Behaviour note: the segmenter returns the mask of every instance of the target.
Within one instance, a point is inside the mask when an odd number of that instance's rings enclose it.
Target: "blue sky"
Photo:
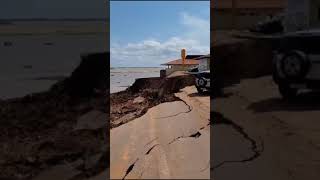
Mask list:
[[[111,67],[153,67],[158,66],[162,63],[171,60],[180,58],[180,49],[186,48],[188,54],[208,54],[210,50],[210,12],[209,1],[176,1],[172,2],[168,1],[110,1],[110,29],[111,51]]]

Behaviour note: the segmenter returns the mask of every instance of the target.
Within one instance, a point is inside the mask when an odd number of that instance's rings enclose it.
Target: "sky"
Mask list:
[[[107,0],[0,0],[0,18],[61,18],[105,18],[107,15],[108,8],[106,8]]]
[[[210,1],[147,1],[110,1],[110,37],[111,67],[159,67],[161,63],[180,58],[181,49],[185,48],[188,54],[209,54],[210,50]]]

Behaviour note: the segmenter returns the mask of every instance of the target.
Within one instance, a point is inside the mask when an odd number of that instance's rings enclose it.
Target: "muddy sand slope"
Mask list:
[[[0,139],[1,144],[0,153],[0,179],[47,179],[51,178],[58,179],[67,179],[61,176],[66,175],[65,171],[59,170],[59,168],[65,170],[67,166],[70,171],[68,179],[85,179],[100,173],[107,169],[109,160],[108,151],[108,130],[107,115],[108,113],[107,102],[106,82],[100,77],[107,76],[106,72],[108,67],[104,60],[109,57],[107,53],[98,53],[93,55],[84,56],[81,63],[71,76],[55,84],[49,91],[31,94],[24,97],[0,101],[0,124],[1,128]],[[51,174],[61,175],[56,177]]]

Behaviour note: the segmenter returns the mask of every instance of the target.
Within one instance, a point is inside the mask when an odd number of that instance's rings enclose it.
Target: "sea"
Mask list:
[[[74,69],[78,66],[81,60],[81,54],[96,52],[101,52],[108,51],[105,34],[101,33],[77,33],[77,29],[80,25],[81,29],[85,29],[88,23],[84,22],[76,22],[72,23],[72,27],[64,27],[71,23],[59,22],[37,22],[32,22],[32,25],[26,27],[25,23],[30,24],[30,22],[21,22],[7,27],[2,26],[0,30],[0,99],[6,99],[24,96],[31,93],[41,92],[49,89],[56,82],[70,75]],[[53,33],[49,34],[39,34],[37,33],[24,35],[18,32],[8,35],[4,35],[2,30],[5,30],[11,28],[19,31],[29,27],[44,27],[44,23],[48,24],[51,26],[45,31],[54,30],[54,27],[58,27],[63,30],[63,27],[67,31],[75,31],[75,33],[65,34],[62,33],[58,34]]]
[[[114,68],[110,68],[110,93],[115,93],[124,90],[130,86],[134,83],[136,79],[141,78],[156,77],[160,77],[160,70],[163,68],[157,67],[112,67]]]
[[[45,21],[20,21],[7,25],[0,25],[0,100],[21,97],[28,94],[46,91],[55,83],[71,75],[72,71],[78,66],[81,60],[81,54],[110,51],[106,41],[106,34],[102,28],[107,27],[103,23],[94,21],[77,21],[73,22]],[[132,85],[137,78],[156,77],[160,77],[160,67],[136,67],[132,68],[124,67],[114,67],[110,69],[110,92],[113,93],[121,91]],[[94,32],[92,33],[82,33],[84,32]]]

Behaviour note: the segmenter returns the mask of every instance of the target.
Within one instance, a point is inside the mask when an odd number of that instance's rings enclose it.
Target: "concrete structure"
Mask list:
[[[274,16],[284,12],[287,3],[285,2],[288,0],[215,0],[211,2],[211,18],[212,30],[221,30],[238,29],[238,30],[250,28],[258,22],[267,18],[270,16]]]
[[[284,22],[286,31],[295,31],[299,30],[308,29],[319,28],[320,26],[320,0],[287,0],[287,5],[285,21]]]

